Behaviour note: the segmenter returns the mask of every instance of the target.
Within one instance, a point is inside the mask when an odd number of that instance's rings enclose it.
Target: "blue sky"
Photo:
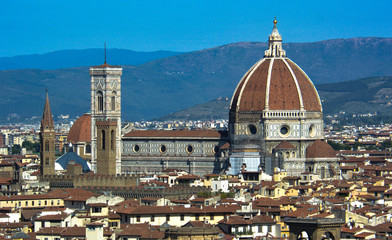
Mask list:
[[[232,0],[218,1],[170,0],[152,1],[146,0],[104,1],[96,0],[92,1],[14,0],[2,2],[2,13],[0,17],[0,56],[11,56],[37,53],[41,54],[56,50],[71,49],[101,48],[106,41],[108,48],[121,48],[139,51],[169,50],[176,51],[193,51],[235,42],[250,41],[267,41],[267,36],[271,32],[273,17],[277,17],[279,30],[285,42],[309,42],[329,39],[372,36],[385,37],[392,37],[392,1],[344,1],[276,1],[246,1]]]

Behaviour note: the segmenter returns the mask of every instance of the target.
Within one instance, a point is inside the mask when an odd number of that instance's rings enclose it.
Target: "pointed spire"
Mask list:
[[[104,44],[104,64],[107,64],[106,57],[106,41]]]
[[[285,52],[282,48],[282,38],[277,28],[277,21],[275,16],[274,22],[273,20],[274,26],[272,32],[269,36],[269,49],[265,51],[265,57],[286,57],[286,53]]]
[[[52,129],[54,128],[54,124],[52,115],[49,101],[48,92],[46,88],[46,99],[43,114],[41,122],[41,130],[44,129]]]

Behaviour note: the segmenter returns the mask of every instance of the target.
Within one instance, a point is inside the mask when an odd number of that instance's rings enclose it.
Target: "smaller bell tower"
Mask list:
[[[41,147],[40,156],[40,168],[41,176],[51,175],[55,175],[55,131],[53,119],[49,102],[48,92],[46,90],[46,98],[40,129],[40,149]]]

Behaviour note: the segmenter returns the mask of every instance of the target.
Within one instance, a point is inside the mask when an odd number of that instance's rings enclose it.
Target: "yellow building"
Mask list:
[[[18,195],[4,196],[0,197],[0,208],[35,208],[54,207],[52,206],[59,207],[64,207],[64,205],[63,196],[55,194],[35,194],[33,195]]]

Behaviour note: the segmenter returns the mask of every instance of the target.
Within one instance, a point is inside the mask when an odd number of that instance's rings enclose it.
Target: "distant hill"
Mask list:
[[[338,83],[317,85],[317,89],[323,102],[323,109],[325,113],[334,113],[342,111],[350,113],[371,113],[376,112],[382,115],[392,116],[392,76],[388,77],[382,77],[366,78]]]
[[[146,120],[160,117],[195,105],[204,103],[220,96],[226,96],[230,99],[238,82],[248,69],[258,60],[262,58],[267,47],[266,43],[246,42],[232,44],[174,56],[152,61],[136,66],[123,65],[122,90],[122,111],[124,120]],[[87,66],[74,68],[51,70],[6,70],[0,71],[0,118],[5,118],[10,114],[24,116],[41,115],[45,96],[44,89],[48,88],[54,115],[64,114],[79,115],[90,109],[90,79]],[[354,38],[332,40],[310,43],[288,43],[283,45],[289,57],[294,61],[308,74],[315,84],[332,83],[362,78],[382,76],[392,76],[392,38]],[[122,63],[107,61],[111,64],[120,64]]]
[[[199,120],[204,121],[222,119],[228,119],[229,108],[231,99],[227,97],[223,98],[222,96],[218,98],[210,101],[206,103],[196,105],[177,112],[166,115],[155,120],[161,121],[176,120],[184,121],[193,120]]]
[[[380,77],[368,78],[329,84],[316,85],[323,103],[323,110],[324,114],[331,114],[343,111],[349,113],[372,113],[376,112],[380,115],[388,116],[392,116],[392,77]],[[220,98],[201,104],[196,105],[174,113],[172,113],[158,119],[159,120],[183,120],[181,121],[193,120],[228,119],[229,113],[230,102],[229,98]]]
[[[23,69],[43,69],[47,70],[52,69],[59,69],[85,66],[100,65],[104,60],[104,49],[85,49],[83,50],[66,50],[54,51],[49,53],[43,54],[23,55],[11,57],[0,57],[0,70]],[[144,52],[138,52],[130,50],[120,49],[107,49],[107,58],[110,63],[114,65],[139,65],[147,62],[172,56],[182,54],[181,52],[164,51]]]

